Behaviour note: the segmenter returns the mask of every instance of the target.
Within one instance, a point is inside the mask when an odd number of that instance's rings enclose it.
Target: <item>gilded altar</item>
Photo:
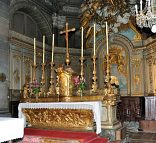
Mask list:
[[[40,128],[60,129],[69,130],[88,131],[96,131],[97,134],[101,132],[101,103],[99,102],[54,102],[52,103],[20,103],[19,106],[19,118],[24,118],[25,120],[25,125],[28,126]]]
[[[31,127],[39,128],[60,129],[81,130],[93,130],[93,114],[91,110],[83,109],[45,109],[22,109],[22,111],[30,125],[31,125]]]

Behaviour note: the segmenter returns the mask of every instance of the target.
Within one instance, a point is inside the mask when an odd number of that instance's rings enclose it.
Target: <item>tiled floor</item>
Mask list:
[[[156,143],[156,133],[152,133],[140,132],[132,132],[130,133],[129,134],[129,139],[130,139],[129,143]]]

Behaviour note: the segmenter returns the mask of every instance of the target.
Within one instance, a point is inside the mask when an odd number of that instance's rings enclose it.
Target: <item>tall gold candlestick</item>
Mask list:
[[[34,66],[36,66],[36,38],[34,38]]]
[[[34,65],[33,66],[33,78],[32,76],[33,81],[31,82],[35,82],[36,80],[36,67],[38,66]]]
[[[33,77],[32,75],[33,82],[36,81],[36,38],[34,38],[34,59],[33,72]]]
[[[46,96],[45,89],[45,65],[46,67],[45,63],[42,63],[42,76],[40,88],[39,96],[44,96],[45,97]]]
[[[43,37],[43,65],[45,62],[45,34]]]
[[[53,64],[54,54],[54,35],[53,33],[52,40],[52,56],[51,59],[52,57],[51,61]]]
[[[54,77],[54,69],[55,71],[54,67],[54,63],[52,61],[51,63],[51,71],[50,84],[49,91],[48,89],[47,95],[48,97],[53,96],[57,95],[56,94],[56,88],[55,90],[56,86],[55,88]]]
[[[93,79],[92,86],[91,95],[94,91],[95,93],[97,89],[97,84],[96,79],[97,81],[96,70],[96,60],[95,47],[96,44],[95,43],[96,38],[95,35],[96,30],[95,32],[96,28],[95,26],[96,26],[94,23],[94,34],[93,39],[94,37],[93,50],[93,74],[92,81]]]
[[[94,43],[93,47],[94,57],[95,55],[95,28],[96,30],[95,25],[94,23]]]
[[[81,29],[81,57],[83,57],[83,26]]]
[[[97,82],[96,69],[96,55],[93,55],[93,74],[92,81],[93,79],[92,86],[91,94],[95,92],[96,92],[97,88]]]
[[[84,81],[84,69],[83,64],[84,60],[83,53],[83,26],[81,29],[81,58],[80,56],[81,67],[80,80],[81,83],[85,82]],[[80,95],[82,98],[83,93],[82,89],[81,91],[80,89]]]
[[[107,50],[107,56],[109,54],[108,45],[108,30],[107,21],[106,23],[106,38]]]

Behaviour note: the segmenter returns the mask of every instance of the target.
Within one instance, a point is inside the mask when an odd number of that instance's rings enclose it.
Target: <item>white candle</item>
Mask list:
[[[140,11],[142,14],[142,0],[140,0]]]
[[[45,62],[45,36],[43,36],[43,65]]]
[[[94,44],[93,51],[95,57],[95,28],[96,30],[95,25],[94,23]]]
[[[82,26],[81,33],[81,57],[83,57],[83,28]]]
[[[53,33],[52,40],[52,57],[51,61],[53,64],[54,52],[54,35]]]
[[[36,66],[36,38],[34,38],[34,66]]]
[[[136,13],[137,16],[138,14],[138,10],[137,5],[135,5]]]
[[[151,3],[150,5],[150,0],[148,2],[148,7],[150,7]]]
[[[108,47],[108,32],[107,21],[106,23],[106,39],[107,51],[107,56],[109,54]]]

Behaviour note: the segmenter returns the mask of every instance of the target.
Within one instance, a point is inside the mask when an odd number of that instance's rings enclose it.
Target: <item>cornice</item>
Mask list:
[[[33,51],[33,38],[28,37],[22,34],[10,30],[9,33],[9,37],[10,43],[17,46],[21,48],[25,48],[30,50]],[[57,54],[66,54],[66,48],[64,47],[55,47],[54,52]],[[72,55],[80,55],[81,51],[80,49],[73,48],[69,48],[69,53]],[[38,41],[37,40],[36,46],[37,44],[37,49],[42,50],[42,43]],[[50,53],[52,48],[50,48],[52,47],[46,44],[46,51]]]

